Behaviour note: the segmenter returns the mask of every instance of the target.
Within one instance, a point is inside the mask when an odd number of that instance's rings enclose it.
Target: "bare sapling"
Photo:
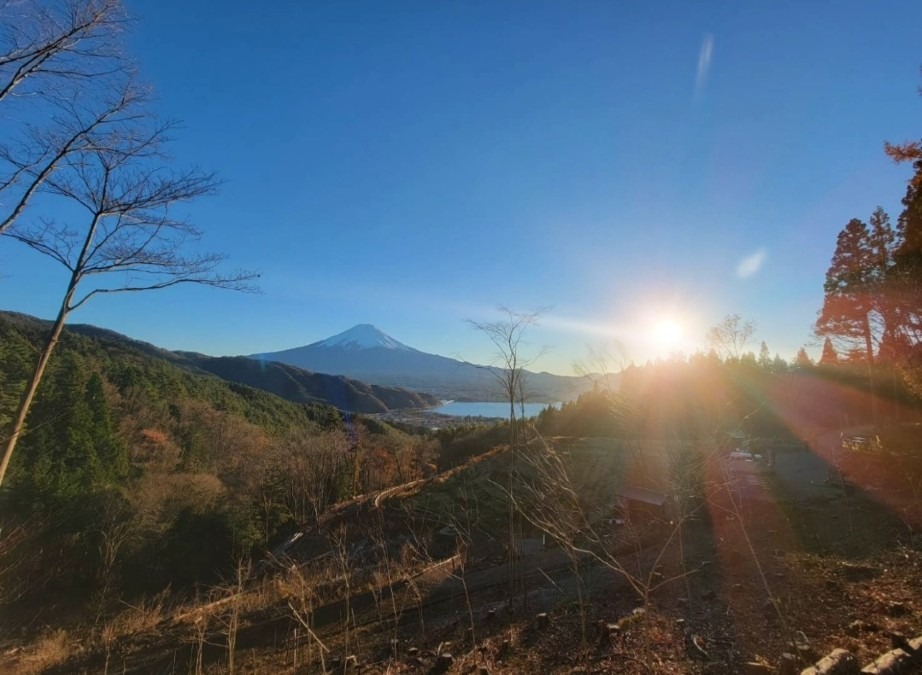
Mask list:
[[[376,603],[384,601],[380,598],[386,590],[388,597],[393,634],[393,641],[398,639],[399,624],[403,611],[404,605],[402,601],[398,606],[396,591],[396,586],[401,577],[396,561],[391,553],[390,548],[384,529],[384,518],[379,514],[376,525],[376,529],[373,537],[377,553],[378,566],[380,585],[376,584],[378,590],[375,597]]]
[[[233,675],[236,671],[235,666],[236,644],[247,581],[250,577],[251,567],[249,560],[240,559],[235,567],[235,575],[227,589],[230,599],[228,611],[224,618],[227,652],[228,674]]]
[[[514,505],[516,490],[515,483],[517,455],[524,440],[524,413],[526,369],[546,353],[547,349],[543,348],[530,355],[525,354],[527,344],[524,339],[530,328],[536,326],[543,310],[520,312],[500,306],[501,319],[491,322],[468,321],[472,326],[487,337],[496,350],[493,365],[484,368],[495,380],[509,406],[509,463],[508,482],[504,488],[510,496],[508,526],[509,570],[508,598],[511,609],[517,597],[521,597],[523,608],[527,605],[524,571],[519,553],[522,527],[521,519]],[[520,406],[521,415],[517,416],[516,403]]]
[[[511,497],[526,520],[561,546],[564,551],[575,559],[588,558],[621,576],[645,603],[649,605],[651,594],[664,586],[685,577],[687,572],[663,578],[655,574],[667,552],[676,540],[687,514],[667,525],[668,529],[649,565],[642,562],[650,558],[644,555],[646,547],[636,548],[641,540],[637,532],[630,532],[629,525],[627,540],[602,536],[598,528],[603,519],[597,514],[592,514],[582,501],[565,459],[549,442],[539,437],[532,445],[524,463],[529,469],[529,476],[521,479],[520,497]],[[635,564],[629,566],[622,558],[625,543],[630,544]]]
[[[345,649],[348,653],[351,642],[351,628],[352,574],[350,560],[347,527],[343,524],[336,528],[329,536],[329,543],[340,574],[344,591],[343,599],[344,611],[342,618],[345,637]]]
[[[313,630],[313,610],[316,597],[313,587],[315,581],[307,578],[303,567],[296,566],[291,569],[290,578],[294,583],[295,587],[293,597],[288,598],[288,606],[293,616],[303,630],[307,638],[307,654],[305,664],[309,669],[314,665],[313,646],[315,642],[318,646],[318,653],[322,672],[326,672],[325,654],[330,651],[317,636]],[[299,660],[298,650],[299,646],[296,639],[295,651],[295,662]]]
[[[416,577],[413,571],[419,568],[423,562],[431,560],[417,534],[414,531],[412,539],[406,542],[403,551],[403,563],[406,570],[405,576],[406,586],[416,608],[421,636],[425,639],[426,633],[426,628],[424,612],[424,596]]]
[[[207,640],[210,618],[209,599],[201,600],[201,605],[193,621],[193,641],[195,649],[193,656],[192,671],[195,675],[202,675],[204,663],[204,651]]]
[[[469,532],[455,524],[451,526],[456,534],[456,540],[452,566],[451,577],[460,582],[464,597],[468,622],[469,634],[473,644],[476,644],[476,625],[474,617],[473,607],[468,586],[466,573],[468,552],[470,547],[471,540]]]

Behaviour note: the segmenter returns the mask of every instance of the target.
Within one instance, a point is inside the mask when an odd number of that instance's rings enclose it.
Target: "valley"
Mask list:
[[[0,0],[0,675],[922,675],[922,142],[919,138],[921,2],[515,2]]]

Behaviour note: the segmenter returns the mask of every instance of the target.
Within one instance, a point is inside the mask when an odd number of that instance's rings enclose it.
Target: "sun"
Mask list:
[[[678,321],[671,317],[662,317],[655,322],[653,329],[653,338],[660,347],[672,348],[678,347],[681,343],[685,334],[684,326]]]

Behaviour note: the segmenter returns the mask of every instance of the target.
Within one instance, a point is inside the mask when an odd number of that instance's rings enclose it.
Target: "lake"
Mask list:
[[[509,402],[459,402],[451,401],[432,409],[432,412],[453,416],[465,417],[465,416],[507,419],[509,415]],[[525,403],[524,408],[526,417],[536,417],[543,409],[555,404],[537,403]],[[516,415],[520,415],[520,406],[516,404]]]

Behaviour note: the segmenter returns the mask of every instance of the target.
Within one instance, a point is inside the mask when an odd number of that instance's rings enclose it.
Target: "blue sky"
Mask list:
[[[908,169],[895,166],[882,154],[883,141],[918,138],[922,132],[920,3],[916,2],[436,2],[129,2],[138,22],[127,44],[157,94],[157,113],[185,121],[171,150],[176,162],[215,169],[226,182],[220,194],[189,206],[189,216],[206,232],[201,248],[227,253],[230,266],[261,270],[262,295],[244,295],[194,287],[94,300],[74,314],[73,322],[94,323],[170,348],[224,355],[268,351],[307,344],[361,323],[373,323],[400,341],[426,351],[486,362],[490,347],[464,320],[491,320],[498,304],[520,309],[548,308],[528,341],[553,348],[536,367],[566,374],[590,345],[619,338],[636,361],[699,345],[707,329],[732,312],[758,322],[758,337],[787,359],[809,341],[837,233],[851,217],[866,218],[879,203],[896,219]],[[14,242],[0,240],[0,307],[50,318],[65,277]],[[652,328],[668,317],[684,328],[682,339],[658,342]]]

